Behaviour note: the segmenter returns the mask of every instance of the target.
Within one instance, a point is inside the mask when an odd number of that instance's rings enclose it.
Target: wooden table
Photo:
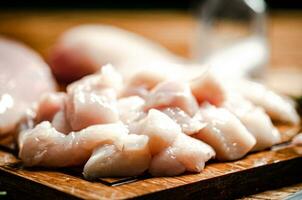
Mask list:
[[[49,48],[63,31],[75,25],[85,23],[103,23],[115,25],[138,33],[160,43],[175,53],[186,57],[190,57],[190,45],[194,39],[194,29],[196,26],[196,20],[188,13],[176,11],[95,11],[78,11],[76,10],[72,11],[0,11],[0,34],[21,40],[38,51],[46,58]],[[294,12],[285,12],[279,11],[270,14],[268,20],[268,34],[271,47],[271,58],[269,66],[276,68],[294,68],[302,70],[302,13]],[[286,187],[279,190],[269,191],[244,198],[246,199],[280,199],[298,190],[302,189],[302,183],[297,185]]]

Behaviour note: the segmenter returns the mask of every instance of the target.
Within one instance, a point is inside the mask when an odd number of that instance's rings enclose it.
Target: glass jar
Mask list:
[[[266,18],[265,14],[266,6],[264,0],[207,0],[199,6],[197,14],[198,19],[197,42],[195,41],[193,52],[193,58],[198,62],[210,66],[218,74],[229,77],[238,77],[247,76],[255,78],[260,78],[263,76],[269,55],[266,34]]]

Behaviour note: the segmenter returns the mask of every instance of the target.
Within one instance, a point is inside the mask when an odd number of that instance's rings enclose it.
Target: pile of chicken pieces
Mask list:
[[[38,101],[31,105],[29,110],[22,109],[25,119],[19,125],[19,132],[17,140],[19,148],[19,156],[25,166],[62,167],[83,166],[83,176],[87,178],[135,176],[147,172],[154,176],[174,176],[187,172],[201,172],[204,168],[207,161],[214,158],[221,161],[228,161],[240,159],[250,152],[266,149],[281,141],[280,134],[271,121],[278,121],[291,124],[297,124],[300,120],[293,103],[288,99],[279,95],[258,83],[243,79],[233,81],[219,78],[210,70],[201,70],[196,76],[188,76],[184,74],[190,69],[182,67],[184,77],[172,73],[163,75],[160,68],[151,70],[134,70],[130,76],[125,77],[126,67],[120,70],[109,63],[99,68],[97,72],[73,82],[67,86],[66,92],[57,92],[53,89],[45,89]],[[0,123],[0,132],[9,132],[10,127],[2,128]],[[18,118],[11,124],[16,124]],[[71,79],[78,78],[78,74]],[[46,84],[42,80],[40,84]]]
[[[122,77],[110,64],[101,68],[100,72],[85,77],[69,85],[66,93],[60,92],[46,94],[39,101],[34,112],[35,127],[24,131],[19,135],[20,157],[26,166],[66,167],[84,165],[83,175],[89,179],[101,177],[128,176],[138,175],[148,170],[153,176],[172,176],[180,174],[186,171],[193,172],[200,172],[204,167],[206,162],[212,158],[224,161],[235,160],[241,158],[249,152],[265,149],[280,142],[280,133],[273,125],[271,119],[296,124],[299,119],[292,105],[271,91],[254,82],[244,81],[239,85],[246,90],[224,88],[211,72],[206,72],[199,77],[189,82],[168,79],[160,82],[152,81],[152,85],[145,86],[132,80],[124,82]],[[149,80],[158,78],[150,75]],[[140,72],[134,79],[141,75]]]

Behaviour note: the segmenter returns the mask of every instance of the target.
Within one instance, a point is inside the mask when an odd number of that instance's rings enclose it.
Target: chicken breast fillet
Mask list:
[[[10,132],[14,132],[17,124],[31,104],[39,99],[41,95],[47,92],[51,92],[55,90],[56,86],[51,74],[46,63],[42,59],[39,55],[27,47],[21,44],[4,38],[0,38],[0,136]]]
[[[98,71],[101,66],[108,63],[111,63],[119,67],[125,67],[125,63],[130,62],[133,64],[126,64],[126,65],[138,68],[143,68],[144,64],[150,60],[167,61],[175,60],[176,57],[160,46],[138,35],[115,27],[102,25],[95,25],[84,25],[73,28],[64,33],[53,48],[51,52],[49,61],[52,69],[57,78],[61,80],[70,82],[78,79],[88,74]]]

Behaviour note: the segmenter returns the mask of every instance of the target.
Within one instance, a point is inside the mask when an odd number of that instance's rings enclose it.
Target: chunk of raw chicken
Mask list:
[[[231,87],[235,89],[248,100],[258,106],[262,107],[268,114],[273,120],[295,124],[299,123],[300,120],[296,110],[294,104],[291,100],[281,96],[270,90],[263,85],[258,83],[246,80],[239,80],[233,83],[232,83]]]
[[[154,156],[150,165],[149,172],[151,174],[154,176],[175,176],[184,173],[186,170],[185,166],[179,161],[178,161],[174,152],[174,150],[172,147],[168,147],[161,152]]]
[[[178,175],[182,173],[186,170],[192,172],[199,172],[204,169],[205,163],[207,161],[215,156],[215,152],[210,146],[206,144],[201,141],[195,139],[182,133],[177,135],[175,140],[172,145],[153,157],[150,167],[149,171],[152,175],[157,176],[171,176]]]
[[[122,140],[128,133],[128,129],[121,123],[91,126],[79,132],[71,132],[70,134],[66,135],[55,130],[48,121],[44,121],[32,129],[26,130],[19,139],[19,156],[26,166],[35,166],[58,167],[75,166],[84,164],[89,158],[95,148],[105,144],[114,144],[119,149],[123,149]]]
[[[104,145],[96,149],[85,165],[83,174],[85,178],[90,179],[94,179],[100,177],[108,177],[133,176],[141,174],[149,168],[151,157],[149,150],[148,143],[148,137],[144,135],[137,135],[131,134],[126,137],[123,141],[123,148],[119,149],[114,145]]]
[[[256,139],[254,137],[239,120],[239,119],[230,112],[224,108],[216,108],[210,105],[201,108],[200,111],[204,121],[207,123],[207,126],[198,133],[194,135],[194,137],[203,141],[210,145],[215,150],[217,159],[222,160],[234,160],[238,159],[242,157],[249,152],[253,148],[256,143]]]
[[[43,95],[39,101],[38,104],[36,112],[36,120],[35,118],[36,123],[38,123],[42,121],[52,121],[52,120],[57,112],[63,109],[64,107],[66,96],[66,94],[62,92],[57,92],[55,93],[48,93]]]
[[[196,113],[198,109],[198,105],[196,101],[196,100],[192,94],[190,89],[189,84],[179,81],[168,81],[170,80],[163,82],[158,84],[157,86],[152,89],[146,101],[145,109],[147,110],[151,108],[163,109],[169,107],[178,107],[184,111],[191,116],[192,116]]]
[[[6,39],[0,38],[0,135],[15,131],[16,126],[19,121],[31,104],[39,99],[43,93],[54,91],[56,86],[47,65],[38,54],[27,47],[19,43]]]
[[[117,109],[116,98],[111,96],[114,96],[115,92],[110,89],[103,90],[102,93],[89,92],[81,91],[80,89],[74,91],[73,94],[69,95],[66,104],[66,117],[72,129],[73,130],[77,131],[87,127],[91,125],[117,122],[119,119],[119,114]]]
[[[68,97],[66,103],[66,117],[72,129],[77,131],[87,127],[91,125],[117,122],[119,119],[119,115],[117,107],[117,94],[121,86],[122,82],[121,76],[115,71],[111,65],[108,65],[103,67],[100,74],[91,75],[71,84],[67,89]]]
[[[144,68],[144,63],[151,61],[149,60],[166,61],[176,60],[176,57],[160,46],[142,37],[130,32],[114,27],[102,25],[83,25],[71,29],[63,34],[57,43],[53,48],[49,59],[50,65],[57,78],[64,81],[73,81],[82,77],[85,75],[93,73],[99,70],[99,67],[107,63],[111,63],[119,67],[125,67],[125,62],[126,63],[130,61],[131,64],[126,64],[126,65],[131,66],[135,65],[140,68]]]
[[[63,110],[58,111],[54,116],[51,122],[52,126],[59,132],[66,134],[70,133],[72,130],[72,128],[71,128],[69,123],[66,118],[65,111],[65,109],[61,109]]]
[[[179,125],[177,124],[170,118],[165,114],[155,109],[150,109],[146,117],[141,120],[137,123],[132,124],[132,126],[130,126],[130,132],[136,134],[149,136],[149,145],[151,154],[154,155],[158,153],[169,146],[173,143],[177,135],[181,133],[181,129]]]
[[[241,96],[237,94],[232,93],[227,95],[227,98],[223,105],[226,108],[238,117],[243,124],[245,125],[249,132],[253,134],[256,139],[256,144],[252,150],[261,150],[269,147],[280,142],[281,138],[279,131],[274,127],[268,115],[264,112],[262,108],[254,106],[253,104],[246,100]]]
[[[138,96],[129,96],[131,97],[127,97],[118,99],[117,103],[117,107],[119,112],[119,118],[123,123],[128,124],[129,124],[138,120],[139,120],[146,115],[145,114],[143,110],[145,104],[145,100],[141,98]]]
[[[190,85],[192,92],[199,104],[201,104],[205,102],[209,102],[211,104],[218,106],[222,104],[225,98],[225,94],[224,89],[221,83],[220,82],[211,71],[206,71],[198,77],[192,80],[191,79]]]
[[[197,133],[203,128],[206,126],[206,123],[202,122],[201,120],[194,116],[195,117],[191,117],[186,113],[180,109],[179,108],[175,108],[171,107],[173,108],[167,108],[162,110],[162,112],[169,116],[172,119],[178,124],[179,124],[182,130],[185,134],[190,135]]]

